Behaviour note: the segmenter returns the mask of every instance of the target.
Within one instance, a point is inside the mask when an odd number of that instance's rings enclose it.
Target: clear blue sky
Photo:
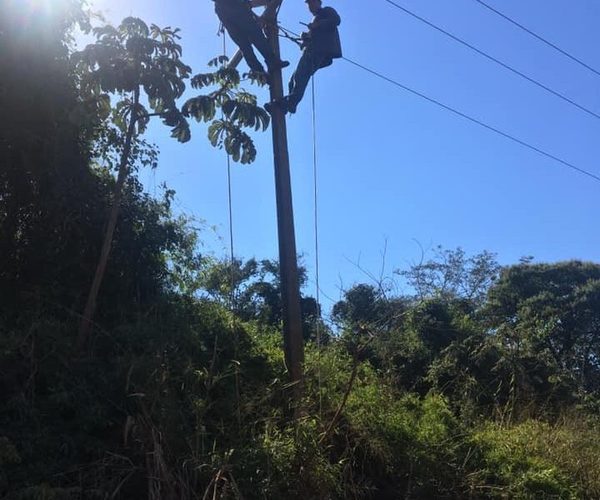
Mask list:
[[[387,240],[386,274],[420,258],[418,242],[426,248],[439,244],[449,248],[461,246],[471,254],[485,249],[496,252],[501,263],[511,263],[528,254],[538,261],[554,261],[574,258],[600,261],[600,232],[598,225],[600,184],[378,79],[340,60],[318,74],[316,84],[319,171],[320,281],[326,295],[338,300],[340,283],[345,287],[368,279],[355,265],[379,275],[383,250]],[[492,63],[396,9],[383,0],[331,0],[343,19],[340,29],[345,56],[598,175],[600,122]],[[472,0],[397,0],[397,2],[600,114],[600,78],[507,23]],[[204,125],[194,125],[192,142],[183,146],[170,139],[166,128],[152,127],[150,138],[162,149],[158,172],[140,174],[150,192],[164,180],[177,191],[177,208],[218,227],[221,243],[205,231],[206,249],[226,257],[228,245],[226,168],[224,153],[209,146]],[[255,135],[259,156],[254,165],[233,167],[233,191],[235,247],[237,256],[278,257],[270,132]],[[592,0],[488,0],[491,4],[600,70],[599,37],[600,3]],[[95,0],[95,4],[113,22],[128,14],[138,16],[149,22],[182,28],[184,59],[197,73],[205,70],[205,62],[222,51],[222,39],[216,36],[218,25],[211,0]],[[303,253],[313,281],[314,259],[312,149],[310,93],[288,122],[298,252]],[[283,25],[297,32],[311,17],[302,0],[284,0],[280,18]],[[284,54],[294,65],[300,55],[295,45],[282,41]],[[312,282],[306,291],[314,294]],[[331,303],[323,297],[324,308]]]

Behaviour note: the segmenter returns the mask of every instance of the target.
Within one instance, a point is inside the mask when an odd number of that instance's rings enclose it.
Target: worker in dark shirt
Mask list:
[[[221,22],[226,29],[234,43],[239,47],[250,69],[256,72],[265,73],[264,67],[257,58],[253,46],[261,53],[265,60],[269,72],[289,65],[288,61],[281,61],[275,55],[267,39],[262,30],[256,15],[252,11],[252,2],[245,0],[213,0],[215,4],[215,11]]]
[[[342,52],[338,30],[341,20],[336,10],[330,7],[322,7],[322,0],[305,0],[310,11],[314,16],[312,22],[308,25],[309,31],[301,36],[303,52],[296,69],[289,83],[289,94],[281,101],[271,103],[266,109],[271,109],[274,103],[286,112],[295,113],[298,104],[303,98],[309,80],[316,71],[332,64],[334,58],[342,58]]]

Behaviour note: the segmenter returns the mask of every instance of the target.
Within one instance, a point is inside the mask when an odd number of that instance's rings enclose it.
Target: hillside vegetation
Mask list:
[[[395,272],[410,293],[397,293],[389,281],[355,284],[333,308],[330,322],[321,317],[319,304],[309,295],[302,298],[306,356],[304,398],[299,408],[292,407],[283,351],[277,262],[253,259],[230,262],[198,253],[201,237],[190,220],[172,213],[173,192],[167,189],[157,199],[146,194],[136,176],[139,168],[169,168],[168,163],[144,137],[146,114],[129,99],[138,90],[177,141],[191,139],[190,117],[210,123],[209,140],[227,149],[238,161],[251,162],[256,152],[246,128],[264,129],[269,123],[249,94],[239,89],[237,72],[227,73],[217,59],[208,72],[189,79],[197,89],[218,85],[226,94],[206,94],[180,104],[180,87],[191,74],[177,48],[164,49],[148,40],[178,43],[177,32],[161,32],[132,17],[117,28],[96,31],[96,47],[77,54],[70,38],[73,27],[91,28],[78,1],[61,1],[44,19],[32,18],[11,1],[0,16],[0,435],[0,498],[13,499],[444,499],[598,499],[600,491],[600,265],[576,261],[541,264],[528,259],[502,268],[488,251],[470,257],[461,250],[437,249],[427,261]],[[88,334],[81,322],[117,192],[120,209]],[[142,80],[132,72],[139,58],[149,68]],[[221,123],[213,119],[220,106],[226,115]],[[125,171],[120,189],[115,173]]]

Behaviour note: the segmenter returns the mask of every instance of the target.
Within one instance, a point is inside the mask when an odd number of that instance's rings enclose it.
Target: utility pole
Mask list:
[[[273,141],[274,165],[278,229],[280,276],[280,285],[282,297],[284,346],[286,364],[294,387],[294,396],[297,404],[300,400],[303,390],[303,374],[304,352],[299,284],[291,186],[290,171],[285,114],[278,106],[273,106],[271,125]],[[260,17],[265,20],[267,36],[276,57],[280,58],[279,32],[277,22],[277,11],[283,0],[273,0],[266,2],[258,0],[253,5],[266,5],[265,13]],[[271,102],[283,98],[283,82],[281,68],[270,73],[270,94]],[[236,65],[241,54],[237,53],[231,61]]]
[[[294,392],[299,398],[302,392],[304,352],[299,284],[291,186],[290,170],[285,113],[277,106],[273,106],[271,127],[273,140],[274,166],[279,244],[280,278],[283,310],[284,345],[286,362],[292,381],[296,384]],[[275,9],[272,16],[267,19],[267,36],[276,57],[280,58],[279,30],[277,23],[277,9]],[[283,84],[281,68],[270,73],[270,96],[272,102],[283,98]],[[271,4],[280,4],[281,0],[273,0]]]

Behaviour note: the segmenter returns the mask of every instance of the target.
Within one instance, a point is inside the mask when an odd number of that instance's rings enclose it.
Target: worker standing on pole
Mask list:
[[[254,54],[253,45],[261,53],[265,60],[269,72],[288,66],[289,62],[280,60],[274,53],[265,35],[262,30],[257,17],[252,11],[252,3],[246,0],[213,0],[215,4],[215,12],[231,38],[241,50],[246,61],[251,70],[258,73],[265,73],[265,69]]]
[[[273,105],[279,106],[284,112],[295,113],[298,104],[303,97],[309,81],[316,71],[332,64],[334,58],[342,58],[342,53],[338,27],[341,22],[339,14],[332,7],[323,7],[321,0],[305,0],[310,11],[314,16],[312,22],[308,25],[309,31],[302,34],[301,39],[303,52],[296,69],[289,83],[289,95],[281,100],[267,104],[266,108],[270,111]]]

